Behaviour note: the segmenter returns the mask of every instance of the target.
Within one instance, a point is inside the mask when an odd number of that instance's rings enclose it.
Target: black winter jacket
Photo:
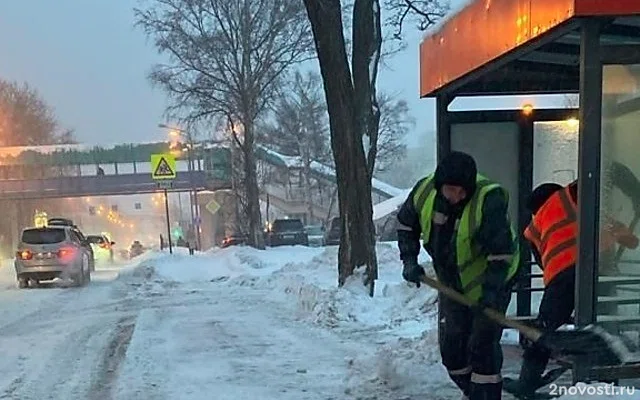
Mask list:
[[[433,223],[429,240],[423,246],[433,260],[433,265],[439,280],[445,284],[458,290],[462,291],[456,259],[456,244],[453,236],[455,219],[460,219],[464,205],[453,207],[438,193],[435,200],[434,210],[449,216],[447,223],[439,226]],[[486,255],[513,255],[516,247],[512,237],[510,220],[508,214],[508,201],[501,189],[496,189],[487,193],[483,206],[483,219],[474,236],[476,244],[480,246]],[[416,210],[413,203],[413,196],[423,179],[414,186],[412,191],[399,210],[397,216],[399,225],[398,234],[398,244],[400,252],[400,258],[405,262],[416,262],[420,251],[421,228],[420,221],[420,210]],[[483,286],[483,293],[491,295],[504,290],[508,286],[505,282],[506,275],[509,268],[508,261],[490,261]]]

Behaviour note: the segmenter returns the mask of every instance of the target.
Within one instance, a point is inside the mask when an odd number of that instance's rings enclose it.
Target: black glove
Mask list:
[[[411,261],[405,261],[402,274],[403,278],[407,281],[416,283],[417,287],[420,288],[421,278],[425,273],[424,268],[417,263],[418,262],[413,260]]]

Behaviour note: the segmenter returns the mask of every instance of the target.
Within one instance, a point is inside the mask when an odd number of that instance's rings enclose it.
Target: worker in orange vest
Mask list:
[[[544,292],[536,322],[537,327],[543,330],[553,331],[569,321],[574,310],[575,268],[578,253],[577,242],[578,235],[577,202],[577,180],[565,187],[551,183],[544,184],[535,189],[528,202],[533,216],[523,235],[531,243],[532,251],[538,264],[543,271]],[[526,347],[523,357],[523,363],[518,381],[505,378],[504,389],[524,399],[533,398],[535,392],[540,386],[541,377],[548,363],[550,356],[550,350],[533,344]],[[636,248],[640,240],[623,224],[608,217],[607,222],[600,233],[602,252],[614,251],[616,244],[629,248]],[[628,169],[615,162],[610,171],[613,183],[634,200],[636,212],[640,211],[640,183]]]

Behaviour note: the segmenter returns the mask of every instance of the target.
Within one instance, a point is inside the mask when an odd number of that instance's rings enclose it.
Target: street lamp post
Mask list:
[[[165,128],[184,136],[187,140],[187,150],[189,179],[191,184],[191,188],[189,192],[190,204],[190,217],[195,231],[196,241],[196,249],[200,250],[201,245],[201,237],[199,223],[200,222],[199,209],[197,193],[191,172],[195,171],[195,165],[192,153],[194,147],[193,138],[191,131],[169,126],[165,124],[159,124],[158,127]]]

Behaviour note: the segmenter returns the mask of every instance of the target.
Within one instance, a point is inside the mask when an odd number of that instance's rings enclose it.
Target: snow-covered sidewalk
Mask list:
[[[377,245],[380,274],[374,298],[369,297],[358,272],[343,288],[338,289],[336,268],[337,248],[282,247],[260,251],[247,247],[238,247],[212,251],[195,257],[156,255],[131,272],[131,277],[144,277],[138,284],[154,296],[191,296],[191,300],[182,305],[145,311],[140,314],[119,382],[118,398],[137,397],[156,387],[154,395],[167,394],[172,398],[201,399],[216,390],[216,398],[231,399],[246,395],[263,398],[344,399],[458,399],[460,395],[441,366],[437,342],[436,292],[426,286],[418,289],[402,281],[396,245],[391,243]],[[582,389],[586,395],[596,393],[595,389]],[[639,393],[618,398],[640,398]],[[569,393],[580,395],[582,390],[574,388]],[[505,335],[506,343],[514,339]],[[163,372],[162,365],[171,366]]]

